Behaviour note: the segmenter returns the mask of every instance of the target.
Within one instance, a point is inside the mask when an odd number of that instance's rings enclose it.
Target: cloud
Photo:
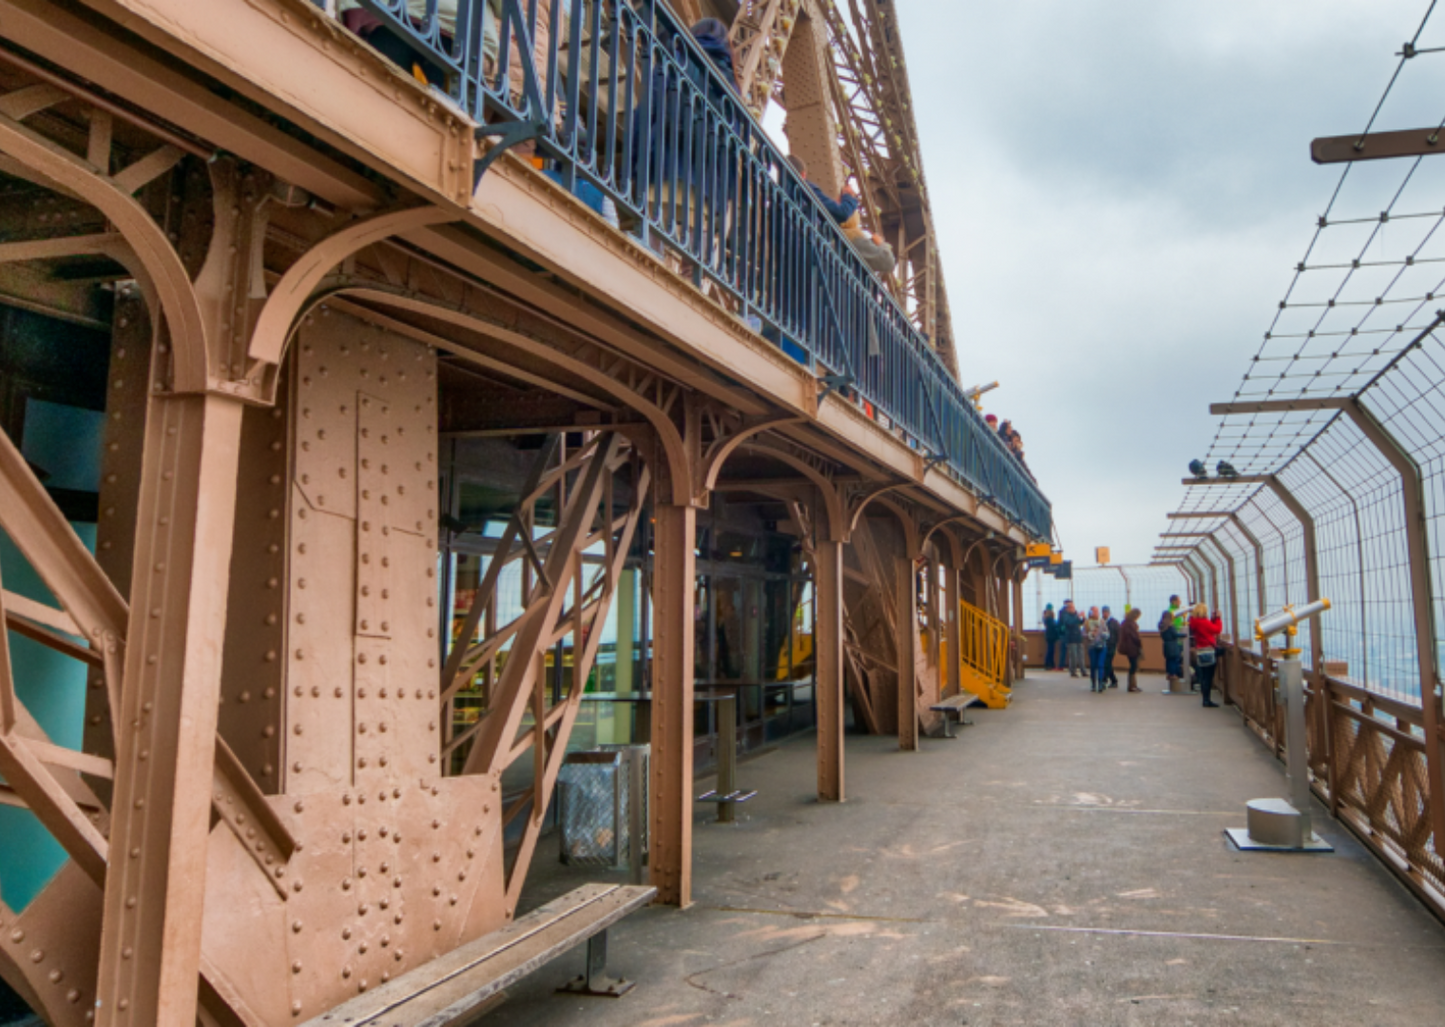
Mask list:
[[[1316,167],[1307,158],[1310,138],[1361,129],[1426,7],[1420,0],[1217,0],[1211,3],[1018,0],[949,4],[898,0],[899,14],[965,384],[1001,380],[990,407],[1015,422],[1071,555],[1090,561],[1092,546],[1109,545],[1116,562],[1147,560],[1190,458],[1205,455],[1216,428],[1207,403],[1232,397],[1339,177],[1338,169]],[[1380,120],[1383,128],[1439,122],[1437,83],[1442,54],[1411,63],[1412,90],[1401,89]]]

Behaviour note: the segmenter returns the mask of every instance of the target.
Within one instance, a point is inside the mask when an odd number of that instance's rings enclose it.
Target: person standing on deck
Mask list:
[[[1206,616],[1207,608],[1204,603],[1196,603],[1188,624],[1192,644],[1195,651],[1196,669],[1204,707],[1213,708],[1219,705],[1211,700],[1212,683],[1217,662],[1216,645],[1223,626],[1219,611],[1215,610],[1211,616]]]
[[[1047,604],[1042,616],[1045,646],[1045,653],[1044,670],[1062,669],[1063,662],[1062,641],[1062,633],[1052,604]],[[1056,661],[1055,657],[1056,649],[1059,653],[1060,659]]]
[[[1104,678],[1108,683],[1108,687],[1117,688],[1119,683],[1114,666],[1120,631],[1120,623],[1117,618],[1113,617],[1108,606],[1103,606],[1101,616],[1104,621],[1108,632],[1107,649],[1104,666]]]
[[[1172,692],[1178,679],[1183,678],[1183,634],[1177,615],[1179,596],[1171,596],[1170,607],[1163,612],[1158,625],[1158,629],[1163,645],[1166,668],[1166,674]]]
[[[1062,608],[1059,617],[1059,627],[1063,640],[1070,677],[1078,677],[1084,671],[1085,665],[1082,627],[1085,620],[1074,606],[1072,600],[1066,600]]]
[[[1127,613],[1124,621],[1119,630],[1117,652],[1129,660],[1128,683],[1127,691],[1132,692],[1140,692],[1137,682],[1137,674],[1139,662],[1142,652],[1142,639],[1138,626],[1142,614],[1140,609],[1132,608]]]
[[[1091,607],[1083,629],[1084,636],[1087,642],[1089,667],[1091,684],[1091,692],[1102,692],[1105,687],[1103,680],[1103,664],[1107,650],[1108,636],[1108,628],[1097,607]]]

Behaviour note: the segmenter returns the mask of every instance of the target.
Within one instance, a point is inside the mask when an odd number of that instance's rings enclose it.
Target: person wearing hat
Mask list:
[[[992,413],[985,415],[984,420],[989,429],[996,432],[998,428],[998,417]]]

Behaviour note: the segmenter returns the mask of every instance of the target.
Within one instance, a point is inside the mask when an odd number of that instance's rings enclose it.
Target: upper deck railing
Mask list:
[[[650,0],[356,0],[344,4],[381,21],[386,40],[414,56],[423,73],[478,125],[478,134],[498,141],[491,151],[530,141],[568,190],[613,200],[625,227],[656,251],[669,246],[690,262],[695,282],[720,290],[739,315],[761,321],[763,334],[835,387],[850,390],[966,485],[1041,539],[1052,535],[1051,506],[1016,458],[982,420],[925,336],[918,331],[888,289],[866,268],[842,233],[747,109],[741,98],[666,5]]]

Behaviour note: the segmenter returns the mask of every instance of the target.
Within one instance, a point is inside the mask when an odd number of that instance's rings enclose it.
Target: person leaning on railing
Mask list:
[[[358,0],[340,0],[338,12],[344,26],[357,35],[388,59],[410,72],[421,82],[445,89],[445,73],[439,66],[418,54],[414,47],[386,25],[379,17],[363,9]],[[437,0],[437,19],[444,43],[448,44],[455,33],[457,17],[458,0]],[[424,24],[428,5],[426,0],[408,0],[407,11],[413,23],[420,29]]]

